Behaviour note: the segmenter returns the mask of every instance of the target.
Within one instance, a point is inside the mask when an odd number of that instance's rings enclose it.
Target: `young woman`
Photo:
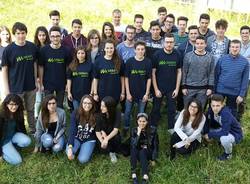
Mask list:
[[[51,147],[54,153],[61,151],[64,147],[65,138],[64,135],[66,127],[66,115],[64,110],[60,108],[57,107],[57,103],[56,98],[54,95],[48,95],[43,99],[42,104],[41,111],[38,118],[36,125],[36,129],[35,136],[36,143],[34,151],[34,153],[40,151],[44,152],[46,150],[51,150]]]
[[[116,163],[117,161],[116,153],[120,151],[121,139],[120,132],[119,134],[119,129],[121,118],[121,113],[117,110],[116,106],[116,102],[112,97],[108,96],[107,96],[102,99],[100,108],[102,113],[98,115],[96,121],[96,135],[99,141],[99,147],[103,150],[104,150],[109,153],[111,160],[112,163]]]
[[[88,58],[91,58],[92,63],[95,63],[96,58],[101,55],[102,51],[101,53],[100,43],[101,45],[101,39],[99,31],[95,29],[92,29],[88,34],[87,40],[88,38],[87,52]]]
[[[10,95],[7,95],[3,102],[1,106],[0,113],[0,161],[3,157],[4,160],[13,165],[21,164],[22,160],[22,159],[19,153],[15,147],[14,145],[17,145],[19,147],[27,147],[31,142],[31,140],[27,135],[24,123],[24,114],[23,112],[24,108],[22,100],[18,95],[12,94],[8,94]]]
[[[139,113],[137,116],[137,127],[133,128],[131,132],[131,150],[130,148],[131,155],[131,167],[133,183],[136,184],[138,183],[137,175],[136,174],[137,162],[138,160],[141,164],[142,174],[143,180],[142,178],[142,183],[147,183],[148,179],[149,179],[148,174],[148,170],[149,160],[154,161],[156,160],[158,153],[158,143],[159,145],[158,136],[155,128],[150,128],[148,122],[148,115],[144,113]]]
[[[93,152],[95,145],[96,141],[95,130],[96,121],[95,120],[95,107],[94,105],[95,103],[93,99],[90,95],[86,95],[82,97],[80,105],[78,109],[74,111],[71,115],[71,119],[68,144],[66,150],[67,155],[69,160],[73,160],[78,150],[80,150],[78,154],[78,159],[80,163],[85,163],[89,161]]]
[[[101,100],[106,96],[110,96],[114,98],[117,104],[120,100],[124,100],[125,96],[124,74],[124,64],[120,61],[116,51],[115,49],[115,45],[113,40],[108,39],[107,41],[106,39],[105,45],[104,52],[105,50],[104,56],[100,56],[96,61],[94,65],[94,71],[93,92],[94,98],[96,101]]]
[[[34,38],[34,43],[36,46],[40,48],[45,46],[45,45],[50,43],[49,37],[47,29],[43,26],[38,26],[40,27],[37,27]],[[37,78],[38,89],[36,93],[35,111],[35,117],[37,120],[39,112],[41,103],[42,101],[43,95],[42,90],[40,86],[39,78]]]
[[[11,43],[11,34],[9,30],[6,26],[0,26],[0,84],[3,84],[2,78],[3,80],[1,69],[2,71],[1,67],[2,59],[3,52],[7,46]],[[3,85],[0,85],[0,92],[1,96],[0,97],[3,102],[4,99],[4,95],[5,91],[4,93]]]
[[[90,94],[91,92],[92,77],[93,65],[91,61],[87,59],[86,49],[82,46],[80,46],[76,49],[75,53],[74,58],[69,67],[67,78],[67,83],[68,99],[73,102],[73,106],[75,110],[79,108],[79,104],[83,95]]]
[[[104,22],[104,23],[102,27],[102,36],[101,41],[102,39],[101,45],[101,49],[103,50],[105,45],[105,41],[108,39],[110,39],[114,41],[115,47],[118,43],[118,41],[115,35],[114,27],[112,23],[108,22]]]
[[[193,100],[189,101],[185,109],[181,111],[181,112],[175,124],[174,129],[175,133],[172,135],[170,143],[170,160],[173,160],[175,157],[177,152],[183,155],[187,155],[190,154],[197,149],[201,141],[201,132],[204,126],[206,118],[203,114],[202,110],[202,106],[201,102],[196,99],[191,99]]]

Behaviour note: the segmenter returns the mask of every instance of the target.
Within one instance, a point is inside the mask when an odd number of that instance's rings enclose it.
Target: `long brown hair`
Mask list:
[[[83,50],[85,53],[85,62],[87,59],[87,52],[86,48],[82,46],[78,46],[75,50],[74,52],[73,61],[70,63],[69,68],[71,71],[76,71],[77,68],[79,64],[79,61],[77,57],[77,52],[81,50]]]
[[[78,109],[76,113],[76,118],[79,122],[79,124],[83,126],[88,123],[91,127],[95,127],[96,122],[95,119],[95,110],[96,112],[95,106],[95,102],[93,98],[89,95],[84,95],[81,99],[81,101]],[[91,101],[92,105],[92,109],[88,112],[86,112],[83,108],[83,103],[84,99],[85,99],[87,98]]]
[[[113,24],[109,22],[104,22],[104,23],[102,27],[102,40],[105,40],[109,38],[105,35],[104,31],[105,27],[106,26],[110,27],[112,32],[111,36],[111,40],[112,39],[116,42],[117,42],[117,38],[116,38]]]
[[[49,95],[48,95],[43,99],[41,107],[41,117],[42,123],[44,128],[48,128],[49,121],[50,115],[50,113],[48,109],[48,102],[52,100],[55,100],[57,103],[57,101],[56,97],[52,94],[51,94]]]
[[[39,41],[38,36],[38,35],[40,31],[44,33],[46,37],[45,41],[44,45],[45,43],[45,45],[50,43],[49,35],[48,34],[48,29],[47,31],[46,27],[42,26],[38,26],[40,27],[37,27],[34,37],[34,44],[39,47],[43,46],[41,45],[43,44]]]
[[[90,40],[96,35],[98,37],[99,41],[98,48],[100,46],[101,42],[101,37],[99,31],[95,29],[93,29],[89,31],[87,38],[88,42],[87,47],[87,51],[91,51],[92,50],[92,46]]]
[[[188,103],[186,107],[185,108],[183,115],[183,120],[182,125],[184,126],[188,124],[190,116],[190,113],[188,109],[191,104],[191,103],[195,103],[197,105],[198,111],[196,114],[194,121],[192,123],[192,127],[193,129],[197,129],[202,120],[203,116],[202,105],[200,101],[196,99],[191,99]]]
[[[121,66],[121,62],[119,57],[115,48],[115,42],[111,39],[107,39],[105,42],[104,47],[104,49],[107,43],[113,44],[114,48],[114,52],[112,58],[112,62],[114,63],[115,67],[115,68],[119,73]],[[104,50],[104,56],[106,54]]]
[[[10,30],[9,31],[8,27],[4,26],[0,26],[0,33],[3,31],[7,31],[9,35],[9,39],[8,42],[11,43],[12,42]],[[0,46],[2,44],[1,41],[1,37],[0,40]]]

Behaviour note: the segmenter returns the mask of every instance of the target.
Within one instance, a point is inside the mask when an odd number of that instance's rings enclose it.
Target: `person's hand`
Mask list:
[[[99,96],[96,94],[94,94],[93,97],[96,102],[100,101],[99,100]]]
[[[182,92],[184,96],[187,96],[188,94],[188,90],[186,89],[182,89]]]
[[[172,94],[172,98],[176,98],[178,94],[178,91],[180,90],[176,89],[175,89]]]
[[[142,101],[145,103],[148,101],[149,97],[149,95],[145,94],[143,97]]]
[[[155,93],[155,94],[157,98],[161,98],[162,96],[162,94],[160,90],[156,90]]]
[[[206,96],[210,96],[212,94],[212,90],[211,89],[207,89],[206,94]]]
[[[108,145],[108,139],[106,138],[102,141],[101,146],[101,148],[106,149]]]
[[[53,139],[54,144],[57,144],[59,141],[56,137]]]
[[[67,156],[69,160],[73,160],[74,159],[73,152],[72,148],[68,148]]]
[[[125,99],[125,95],[126,94],[122,93],[120,95],[120,101],[123,101]]]
[[[68,100],[73,101],[73,97],[71,93],[69,91],[67,96]]]
[[[238,105],[243,102],[243,98],[240,96],[239,95],[236,99],[236,102]]]
[[[132,98],[133,99],[131,95],[132,94],[127,94],[127,95],[126,99],[131,102],[132,102]]]
[[[140,136],[142,129],[139,125],[137,128],[137,135]]]
[[[190,145],[190,142],[187,140],[186,139],[185,145],[184,145],[187,150]]]

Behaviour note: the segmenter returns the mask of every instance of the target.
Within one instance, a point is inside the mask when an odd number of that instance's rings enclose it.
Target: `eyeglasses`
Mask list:
[[[18,104],[14,103],[8,103],[9,106],[18,106]]]
[[[89,38],[92,39],[99,39],[99,37],[91,37],[93,38]]]
[[[55,102],[52,102],[48,103],[48,105],[55,105],[57,103]]]
[[[190,107],[195,109],[199,107],[197,106],[190,105]]]
[[[54,39],[55,38],[60,38],[62,36],[60,35],[51,35],[53,36],[49,36]]]
[[[81,104],[86,105],[92,105],[92,102],[84,102]]]

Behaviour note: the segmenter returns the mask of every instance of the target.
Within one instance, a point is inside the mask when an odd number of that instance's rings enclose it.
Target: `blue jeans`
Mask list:
[[[76,100],[73,100],[73,106],[74,110],[78,109],[78,108],[80,104],[80,102]]]
[[[34,113],[35,118],[38,118],[39,113],[40,109],[40,108],[44,94],[42,93],[44,92],[38,91],[36,93],[35,108],[35,113],[34,111],[35,115]]]
[[[22,161],[22,159],[20,155],[13,144],[15,144],[20,147],[26,147],[30,145],[31,141],[31,139],[25,134],[20,132],[16,132],[12,139],[12,140],[3,146],[2,147],[3,155],[3,159],[7,162],[12,165],[16,165],[21,163]]]
[[[51,136],[52,139],[45,139],[45,136],[43,136],[44,134],[48,134],[49,133],[45,133],[41,136],[41,141],[42,145],[46,148],[52,148],[52,151],[55,153],[57,153],[63,150],[65,142],[65,140],[64,136],[61,136],[56,144],[53,142],[53,136]]]
[[[90,159],[92,155],[96,142],[96,140],[93,140],[85,142],[81,144],[81,143],[78,139],[74,139],[74,145],[72,149],[74,156],[79,149],[80,149],[78,156],[78,158],[79,162],[83,164],[88,162]],[[68,144],[66,147],[66,155],[68,152]]]
[[[126,100],[125,107],[126,105],[124,117],[125,121],[124,129],[125,127],[125,129],[129,129],[130,125],[130,121],[131,111],[135,102],[132,101],[132,102],[128,100]],[[138,113],[143,113],[146,105],[146,102],[144,102],[141,100],[139,100],[138,105]]]

